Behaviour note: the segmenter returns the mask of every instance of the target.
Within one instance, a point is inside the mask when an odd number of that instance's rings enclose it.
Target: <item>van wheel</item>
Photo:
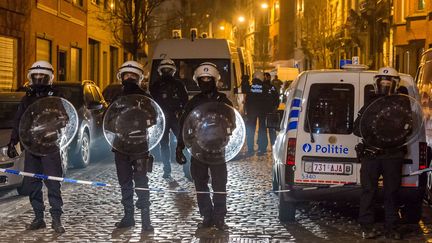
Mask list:
[[[79,151],[76,157],[76,160],[74,164],[77,168],[83,168],[87,167],[90,163],[91,150],[90,145],[90,138],[87,132],[85,131],[82,136],[80,147]]]
[[[279,219],[281,223],[287,223],[294,222],[295,220],[296,204],[293,202],[288,202],[284,201],[282,195],[284,193],[279,193]]]

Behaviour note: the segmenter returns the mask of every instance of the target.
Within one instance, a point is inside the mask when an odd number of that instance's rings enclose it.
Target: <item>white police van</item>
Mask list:
[[[329,200],[358,201],[360,194],[360,164],[356,157],[355,147],[361,139],[353,134],[353,124],[359,110],[371,97],[374,92],[373,81],[376,71],[366,71],[362,65],[348,65],[350,69],[338,70],[328,70],[306,71],[300,74],[287,91],[287,98],[278,136],[273,148],[273,190],[291,190],[279,193],[279,218],[281,222],[294,221],[296,205],[300,202],[310,200],[314,201]],[[425,175],[402,178],[401,194],[405,200],[402,214],[407,221],[417,222],[421,215],[421,206],[426,182]],[[427,167],[425,133],[423,127],[415,142],[409,145],[403,168],[403,174],[407,174]],[[411,76],[400,73],[401,79],[400,86],[406,87],[409,95],[419,100],[418,91]]]

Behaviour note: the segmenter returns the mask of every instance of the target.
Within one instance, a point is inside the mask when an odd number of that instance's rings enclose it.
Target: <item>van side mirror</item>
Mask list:
[[[271,112],[273,113],[268,113],[267,112],[265,121],[267,129],[268,128],[272,128],[278,130],[279,130],[281,121],[280,113],[278,112]]]
[[[88,109],[94,110],[98,110],[103,108],[103,104],[99,102],[95,101],[91,101],[87,106]]]

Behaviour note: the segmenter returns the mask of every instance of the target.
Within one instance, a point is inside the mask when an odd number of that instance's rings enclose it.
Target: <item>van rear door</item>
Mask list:
[[[353,72],[338,71],[336,72],[322,72],[310,73],[307,77],[303,97],[306,97],[302,105],[302,111],[299,118],[299,123],[296,146],[296,162],[295,183],[334,184],[357,183],[359,165],[356,158],[355,146],[358,142],[358,138],[352,134],[353,128],[353,124],[359,105],[358,93],[359,79],[359,73]]]

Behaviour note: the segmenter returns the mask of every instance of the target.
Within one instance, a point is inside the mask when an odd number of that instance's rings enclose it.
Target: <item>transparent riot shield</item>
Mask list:
[[[377,99],[367,106],[363,113],[359,123],[361,136],[367,145],[380,149],[396,148],[404,146],[414,141],[418,136],[423,125],[423,115],[421,105],[416,99],[407,95],[399,94],[396,95],[384,96]]]
[[[244,143],[245,137],[245,125],[241,116],[237,110],[232,107],[220,102],[209,102],[196,107],[185,119],[182,132],[184,142],[193,157],[204,163],[211,164],[218,164],[227,162],[234,158],[240,151]]]
[[[163,136],[165,125],[165,118],[162,110],[156,102],[150,98],[142,95],[135,94],[133,95],[121,96],[112,103],[107,110],[103,120],[103,129],[104,135],[110,145],[116,150],[124,154],[133,155],[141,154],[147,152],[157,145]]]
[[[64,98],[58,97],[46,97],[37,100],[29,106],[23,114],[20,121],[19,128],[19,133],[20,141],[24,148],[33,154],[40,156],[44,156],[51,153],[58,152],[68,146],[77,132],[78,128],[78,115],[76,110],[72,104]]]

